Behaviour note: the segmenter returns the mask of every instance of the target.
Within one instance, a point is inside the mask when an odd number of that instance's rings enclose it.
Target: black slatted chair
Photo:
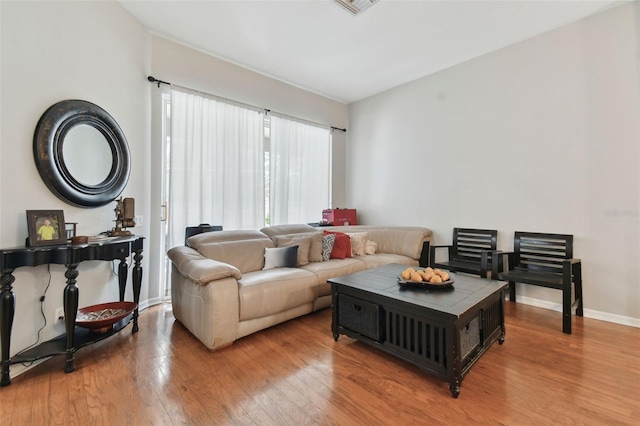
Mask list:
[[[484,278],[487,278],[487,271],[491,269],[491,255],[496,251],[497,245],[497,230],[476,229],[464,228],[454,228],[452,245],[445,245],[431,246],[430,258],[431,264],[430,266],[434,268],[446,269],[453,272],[463,272],[477,274]],[[436,250],[446,248],[448,252],[448,257],[446,261],[436,262],[435,258]]]
[[[510,302],[516,302],[516,291],[515,282],[562,290],[563,332],[571,335],[572,321],[572,310],[575,306],[577,316],[583,316],[583,304],[581,266],[581,260],[573,257],[573,235],[520,232],[514,232],[514,252],[496,252],[502,258],[507,255],[508,261],[508,269],[500,272],[498,268],[498,262],[494,263],[492,270],[492,277],[509,282]],[[572,283],[575,291],[575,299],[572,303]]]

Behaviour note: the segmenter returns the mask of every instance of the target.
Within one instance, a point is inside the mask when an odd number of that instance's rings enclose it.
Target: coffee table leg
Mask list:
[[[459,383],[454,383],[456,384],[450,384],[450,391],[453,397],[456,398],[457,398],[460,392],[460,387]]]

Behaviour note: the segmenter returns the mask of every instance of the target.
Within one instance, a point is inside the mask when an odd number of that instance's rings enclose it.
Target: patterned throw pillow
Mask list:
[[[335,235],[333,234],[328,234],[323,236],[322,243],[322,260],[325,261],[329,260],[335,241]]]
[[[351,245],[349,236],[346,233],[330,231],[324,231],[325,234],[335,234],[335,240],[333,248],[330,257],[332,259],[339,259],[350,258],[352,257],[351,250]]]
[[[265,247],[265,263],[263,268],[264,270],[268,269],[285,267],[294,268],[297,266],[297,257],[298,245],[278,248],[273,248]]]

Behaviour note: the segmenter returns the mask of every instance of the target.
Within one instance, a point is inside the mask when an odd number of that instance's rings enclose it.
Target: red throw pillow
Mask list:
[[[340,232],[324,231],[324,234],[333,234],[336,236],[334,246],[331,252],[330,257],[332,259],[339,259],[350,258],[352,257],[351,250],[351,243],[350,238],[347,234]]]

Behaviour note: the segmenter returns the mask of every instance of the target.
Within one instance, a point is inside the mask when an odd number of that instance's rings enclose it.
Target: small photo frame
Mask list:
[[[28,245],[33,247],[38,246],[67,244],[67,238],[64,215],[62,210],[26,210],[28,229]]]
[[[75,222],[67,222],[65,225],[66,235],[67,241],[71,241],[73,237],[77,236],[76,235],[77,229],[77,223]]]

